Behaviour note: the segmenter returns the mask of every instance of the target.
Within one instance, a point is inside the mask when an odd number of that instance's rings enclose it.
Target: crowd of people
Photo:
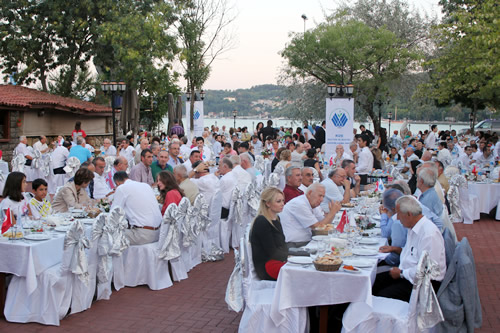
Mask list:
[[[143,134],[135,138],[123,137],[115,148],[109,139],[105,139],[102,147],[92,147],[86,141],[86,134],[78,123],[70,138],[60,137],[49,146],[44,135],[31,147],[27,147],[27,137],[21,137],[15,152],[26,157],[25,173],[11,172],[3,190],[2,213],[8,208],[23,215],[46,218],[49,214],[96,205],[98,200],[107,200],[124,209],[130,228],[127,233],[132,244],[143,244],[157,241],[162,216],[167,206],[186,197],[192,202],[200,192],[210,204],[217,192],[222,198],[221,219],[229,216],[231,194],[236,186],[241,188],[262,178],[261,172],[255,168],[256,157],[268,159],[273,171],[280,166],[285,170],[283,188],[267,188],[262,192],[258,216],[253,223],[250,239],[256,273],[260,279],[277,279],[281,267],[285,264],[289,248],[299,247],[311,241],[312,228],[331,223],[341,208],[341,203],[347,203],[369,187],[369,175],[375,170],[397,165],[408,180],[399,180],[387,186],[380,209],[382,234],[389,239],[389,245],[381,247],[379,251],[391,253],[383,263],[393,268],[377,278],[373,291],[377,295],[409,301],[417,262],[421,253],[426,249],[441,268],[436,284],[444,278],[445,266],[442,216],[446,213],[448,183],[442,172],[450,164],[469,171],[471,167],[485,168],[495,164],[500,156],[500,143],[496,134],[480,132],[459,137],[455,130],[438,132],[437,125],[415,135],[406,130],[388,137],[384,128],[376,136],[362,124],[347,149],[338,144],[332,156],[325,156],[325,122],[315,128],[306,122],[295,130],[291,128],[275,128],[269,119],[266,127],[261,121],[252,132],[247,128],[206,127],[201,136],[189,140],[177,119],[170,132],[155,136]],[[30,163],[34,150],[51,155],[51,174],[44,179]],[[70,178],[65,173],[66,162],[75,156],[81,164],[79,170]],[[32,181],[32,196],[25,196],[26,181]],[[330,170],[323,178],[322,168]],[[112,165],[108,165],[109,157],[113,157]]]

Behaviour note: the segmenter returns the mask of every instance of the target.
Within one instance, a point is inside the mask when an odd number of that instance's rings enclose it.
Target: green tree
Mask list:
[[[191,94],[190,102],[190,131],[194,131],[194,123],[193,119],[195,96],[196,89],[201,89],[203,85],[209,77],[211,65],[216,58],[232,47],[233,36],[228,32],[228,28],[235,18],[228,4],[227,0],[189,0],[178,4],[179,18],[177,27],[178,35],[182,45],[182,49],[179,58],[184,69],[184,78],[186,79],[187,89]]]
[[[438,47],[435,57],[426,63],[430,71],[432,81],[420,87],[419,95],[427,95],[436,99],[439,104],[447,104],[453,101],[471,108],[475,117],[479,108],[486,106],[496,109],[500,106],[500,65],[498,60],[500,52],[500,8],[496,0],[475,0],[471,1],[442,1],[444,12],[448,14],[443,23],[437,26],[435,30],[435,36]]]

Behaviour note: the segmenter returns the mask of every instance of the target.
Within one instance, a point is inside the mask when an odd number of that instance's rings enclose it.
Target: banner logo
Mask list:
[[[333,125],[338,128],[343,128],[347,123],[349,119],[348,116],[348,112],[345,110],[340,108],[333,111],[333,115],[331,118]]]
[[[201,114],[200,114],[199,110],[195,110],[195,112],[193,116],[193,119],[196,120],[200,117]]]

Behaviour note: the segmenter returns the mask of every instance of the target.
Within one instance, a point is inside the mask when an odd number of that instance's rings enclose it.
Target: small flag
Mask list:
[[[344,232],[344,227],[349,223],[349,219],[347,215],[346,210],[344,210],[340,221],[337,227],[337,230],[341,232],[341,233]]]
[[[384,185],[382,180],[378,180],[376,183],[376,186],[374,191],[377,192],[383,193],[385,189]]]
[[[8,231],[12,225],[11,212],[9,207],[6,211],[5,219],[4,220],[1,228],[1,232],[2,234]]]

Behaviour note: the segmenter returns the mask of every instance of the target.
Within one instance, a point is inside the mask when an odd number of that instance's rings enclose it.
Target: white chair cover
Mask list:
[[[188,272],[195,266],[201,262],[201,248],[200,251],[200,257],[199,261],[192,258],[192,248],[196,246],[197,239],[197,235],[195,231],[198,217],[195,214],[188,198],[187,197],[183,197],[178,206],[177,219],[180,228],[181,234],[180,246],[181,250],[181,258],[184,263],[184,265]]]
[[[444,171],[444,174],[447,179],[450,180],[454,177],[452,176],[458,175],[460,174],[460,170],[457,166],[451,165],[447,167],[446,167]]]
[[[205,230],[202,235],[202,261],[215,261],[220,260],[224,258],[224,252],[221,247],[221,241],[220,237],[221,233],[220,221],[222,202],[222,196],[219,190],[217,189],[208,208],[209,222]]]
[[[113,273],[113,283],[117,291],[125,286],[132,287],[146,284],[152,290],[159,290],[167,288],[173,284],[169,274],[168,261],[164,257],[160,258],[161,249],[163,244],[158,242],[140,245],[132,245],[125,249],[121,255],[115,255],[112,257]],[[160,227],[160,236],[165,233],[164,228],[169,228],[164,218]],[[161,239],[166,241],[167,237]]]
[[[26,161],[26,158],[21,154],[15,154],[15,152],[14,151],[14,156],[12,160],[11,161],[12,172],[23,172],[24,174],[24,169]]]
[[[456,243],[457,239],[456,232],[452,223],[449,217],[447,208],[445,204],[443,204],[441,219],[443,222],[443,228],[445,228],[449,230],[451,234],[455,241]],[[445,229],[441,230],[444,231],[444,230]]]
[[[80,167],[81,164],[79,159],[78,158],[73,156],[74,157],[69,157],[66,162],[66,166],[62,169],[66,172],[66,178],[70,178],[74,176],[76,172]]]
[[[0,156],[0,193],[3,193],[4,186],[9,173],[9,167],[8,163],[2,160]]]
[[[469,194],[467,181],[463,175],[458,174],[453,176],[450,181],[450,188],[448,196],[448,199],[450,203],[451,217],[452,222],[464,222],[464,224],[472,224],[474,220],[480,219],[479,200],[477,196]]]
[[[411,333],[416,332],[423,332],[433,327],[444,319],[430,280],[440,275],[438,263],[431,260],[426,250],[421,256],[417,265],[417,270],[414,281],[413,289],[409,303],[398,300],[381,297],[373,297],[372,310],[367,310],[366,304],[358,303],[351,303],[344,314],[343,319],[343,327],[342,332],[371,332],[384,333],[388,332],[399,333],[407,332]],[[359,324],[359,316],[366,319]],[[352,323],[358,323],[356,327]]]
[[[255,156],[255,161],[254,165],[255,169],[259,171],[261,174],[265,174],[265,160],[262,155],[259,155]]]
[[[105,156],[104,159],[106,164],[104,172],[107,174],[108,173],[111,171],[115,160],[116,160],[116,156]]]
[[[7,321],[24,323],[29,322],[36,322],[47,325],[59,325],[60,321],[67,314],[70,307],[75,308],[75,312],[83,306],[80,291],[84,290],[83,286],[89,287],[88,263],[85,251],[89,244],[88,239],[86,239],[81,221],[76,220],[65,236],[63,255],[61,263],[51,267],[37,276],[37,288],[31,293],[27,293],[25,277],[13,276],[8,288],[4,312]],[[75,284],[79,284],[76,294],[73,289]]]
[[[172,268],[172,276],[175,282],[187,278],[187,271],[184,263],[181,258],[181,252],[180,239],[181,237],[177,220],[178,210],[178,206],[173,203],[168,206],[164,214],[160,232],[158,254],[158,258],[164,261],[169,261]]]
[[[230,205],[229,214],[227,221],[229,230],[231,234],[231,245],[233,249],[239,247],[239,241],[243,234],[244,229],[246,224],[245,211],[245,204],[244,189],[240,188],[240,185],[236,185],[233,190],[232,193]]]

